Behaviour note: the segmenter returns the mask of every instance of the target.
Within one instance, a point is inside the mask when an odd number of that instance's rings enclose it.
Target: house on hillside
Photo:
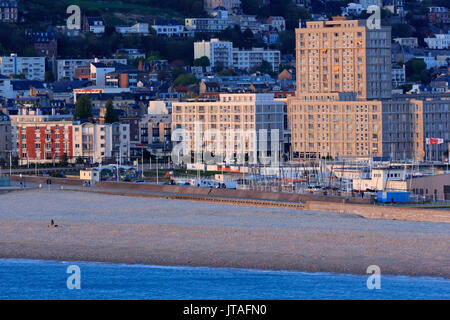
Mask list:
[[[84,30],[96,34],[101,34],[105,32],[105,22],[103,18],[99,16],[93,17],[95,16],[85,16],[84,19]]]

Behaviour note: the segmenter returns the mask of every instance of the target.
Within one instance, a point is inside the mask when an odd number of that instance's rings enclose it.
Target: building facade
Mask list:
[[[297,79],[297,92],[305,93],[356,92],[360,98],[375,99],[387,99],[391,97],[391,29],[383,26],[379,29],[370,29],[362,22],[351,20],[336,19],[331,21],[312,21],[306,23],[306,28],[296,29]]]
[[[34,80],[45,81],[45,57],[20,57],[15,54],[11,54],[10,56],[6,56],[0,57],[0,74],[7,76],[23,74],[27,80]]]
[[[435,37],[425,38],[424,40],[427,45],[430,49],[437,49],[441,50],[450,48],[450,32],[446,34],[436,34]]]
[[[393,86],[397,86],[405,84],[406,80],[406,66],[404,65],[400,66],[398,65],[394,65],[392,68],[392,82]]]
[[[240,8],[241,4],[241,0],[204,0],[203,2],[204,10],[208,12],[212,11],[218,7],[222,7],[226,9],[227,11],[231,13],[235,8]]]
[[[84,30],[96,34],[101,34],[105,32],[105,22],[103,18],[98,16],[85,16],[84,19]]]
[[[244,70],[248,71],[255,67],[261,65],[263,61],[270,63],[273,72],[278,72],[281,59],[281,54],[279,50],[266,50],[262,48],[253,48],[250,50],[244,50],[234,49],[232,53],[233,55],[233,67]]]
[[[152,153],[162,157],[167,156],[172,150],[172,116],[168,114],[149,114],[141,119],[140,126],[141,147]]]
[[[154,30],[158,36],[165,37],[170,37],[168,38],[176,37],[180,38],[193,37],[195,32],[187,29],[185,25],[182,24],[175,20],[160,20],[155,22],[155,24],[151,26]]]
[[[253,48],[250,50],[242,50],[233,48],[233,43],[228,41],[221,41],[217,39],[212,39],[209,41],[194,42],[194,59],[200,58],[204,56],[208,57],[212,67],[237,68],[248,71],[252,68],[259,65],[264,61],[266,61],[270,63],[274,72],[278,72],[280,61],[281,63],[281,54],[279,50],[265,50],[261,48]]]
[[[448,8],[444,7],[429,7],[428,17],[428,21],[432,23],[450,23],[450,13]]]
[[[90,64],[93,62],[97,62],[114,63],[112,62],[123,64],[127,64],[127,59],[100,59],[94,58],[96,59],[61,59],[57,60],[57,78],[59,81],[64,80],[71,80],[75,79],[75,70],[80,67],[86,67],[90,68]]]
[[[291,159],[310,158],[356,156],[382,156],[382,103],[378,101],[359,101],[355,99],[347,99],[337,94],[315,94],[301,96],[297,94],[296,98],[290,98],[288,105],[288,129],[291,133]]]
[[[419,46],[417,37],[408,37],[404,38],[395,38],[392,40],[402,46],[413,48],[418,48]]]
[[[4,0],[0,1],[0,21],[3,22],[10,22],[14,23],[18,22],[18,12],[19,14],[18,5],[18,1],[14,0]]]
[[[284,102],[274,100],[273,94],[220,94],[218,101],[173,102],[172,107],[172,119],[173,143],[184,143],[183,156],[187,156],[191,152],[196,155],[208,151],[221,159],[215,158],[216,163],[239,161],[255,161],[262,158],[260,152],[267,150],[268,154],[275,154],[276,150],[280,151],[283,142],[284,126]],[[186,134],[181,136],[178,135],[177,129],[184,129]]]
[[[232,53],[233,55],[233,46],[232,42],[226,41],[221,41],[218,39],[212,39],[209,41],[194,42],[194,60],[205,56],[209,58],[211,66],[216,67],[221,66],[225,68],[230,68],[233,64]]]
[[[85,123],[83,124],[75,124],[73,127],[73,154],[76,159],[80,158],[87,163],[97,163],[114,162],[121,163],[130,160],[130,134],[129,125],[125,124],[101,124]]]
[[[0,111],[0,159],[2,159],[5,161],[9,160],[12,145],[11,138],[12,140],[11,129],[11,124],[9,116]]]
[[[274,30],[280,32],[285,31],[286,27],[286,23],[284,18],[280,16],[271,16],[266,20],[266,24],[270,26],[272,30]]]
[[[40,31],[34,32],[27,32],[27,34],[34,46],[34,48],[37,54],[42,57],[51,58],[57,56],[57,42],[56,35],[51,26],[44,32]]]
[[[65,156],[69,162],[73,162],[72,127],[72,115],[59,115],[55,114],[45,115],[41,114],[40,109],[28,108],[23,108],[19,110],[19,114],[10,116],[12,127],[11,132],[14,154],[18,157],[20,165],[24,165],[37,163],[41,164],[48,163],[59,163]]]
[[[149,24],[147,23],[137,23],[131,26],[116,26],[115,29],[117,33],[126,34],[124,35],[131,34],[137,34],[148,35],[149,33]]]
[[[223,31],[233,25],[233,20],[226,18],[225,19],[219,18],[185,18],[185,24],[186,28],[197,33],[218,33]]]
[[[383,101],[383,138],[383,155],[395,160],[410,159],[421,161],[443,161],[444,154],[449,147],[450,137],[450,96],[446,94],[432,98],[428,98],[420,95],[410,95],[411,97],[400,96],[390,101]],[[433,145],[426,145],[427,138],[443,139],[444,143]]]

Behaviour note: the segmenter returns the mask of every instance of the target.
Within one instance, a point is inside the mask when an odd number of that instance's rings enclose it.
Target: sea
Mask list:
[[[344,274],[295,272],[287,271],[270,271],[224,268],[188,267],[174,267],[114,264],[87,262],[66,262],[14,259],[0,259],[0,300],[20,299],[31,300],[68,300],[127,300],[132,299],[167,300],[288,300],[329,299],[333,300],[348,299],[366,300],[371,299],[431,299],[446,300],[450,299],[450,280],[441,278],[380,275],[378,288],[368,289],[367,282],[369,276]]]

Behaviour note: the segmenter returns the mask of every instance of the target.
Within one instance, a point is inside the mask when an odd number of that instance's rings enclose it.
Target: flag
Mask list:
[[[426,138],[426,144],[429,145],[443,144],[444,143],[444,139],[438,138]]]

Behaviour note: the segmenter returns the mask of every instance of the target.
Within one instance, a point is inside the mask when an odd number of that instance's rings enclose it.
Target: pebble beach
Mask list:
[[[383,274],[400,275],[450,277],[450,223],[436,223],[366,219],[356,215],[305,211],[279,208],[267,208],[109,195],[84,192],[51,190],[43,191],[30,190],[0,194],[0,258],[20,258],[65,261],[86,261],[173,266],[194,266],[248,268],[252,269],[365,274],[368,265],[379,265]],[[52,218],[59,227],[49,226]]]

